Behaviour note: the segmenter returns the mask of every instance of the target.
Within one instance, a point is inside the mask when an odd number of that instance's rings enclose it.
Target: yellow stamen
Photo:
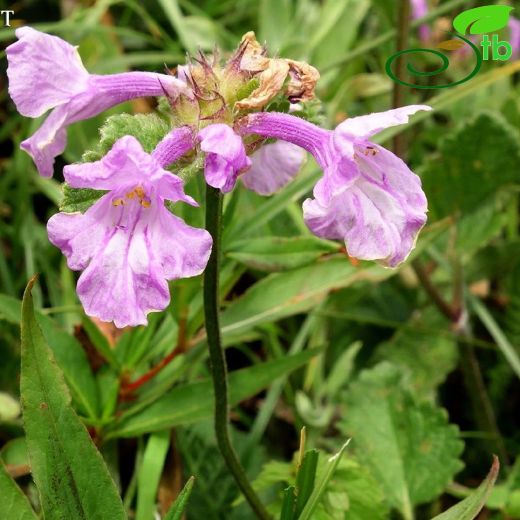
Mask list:
[[[113,206],[116,206],[125,205],[125,203],[124,199],[120,198],[116,199],[115,198],[112,202]]]

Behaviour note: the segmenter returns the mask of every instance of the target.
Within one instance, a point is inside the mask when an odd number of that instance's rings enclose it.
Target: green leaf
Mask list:
[[[280,520],[293,520],[294,513],[295,491],[295,486],[290,486],[284,490],[284,495],[280,515]]]
[[[242,332],[262,323],[270,322],[311,309],[326,297],[331,290],[347,287],[358,281],[365,280],[371,280],[378,281],[393,276],[394,272],[375,265],[355,267],[343,256],[324,259],[309,266],[281,273],[277,273],[269,275],[248,289],[244,295],[232,302],[222,314],[222,330],[225,335]]]
[[[291,238],[281,237],[267,237],[242,240],[231,245],[226,255],[251,268],[269,272],[293,269],[313,262],[323,255],[338,252],[341,246],[337,243],[330,242],[313,237],[300,236]]]
[[[187,505],[195,480],[195,479],[192,475],[186,483],[184,487],[169,510],[164,519],[165,520],[181,520],[182,515]]]
[[[448,423],[445,411],[429,403],[417,403],[404,388],[401,372],[394,366],[385,362],[361,373],[359,378],[350,388],[344,404],[348,411],[339,425],[344,434],[352,437],[357,456],[369,468],[381,487],[389,504],[400,510],[405,519],[413,519],[413,505],[430,501],[439,495],[462,466],[459,457],[463,449],[457,427]]]
[[[163,430],[165,431],[155,432],[149,437],[143,457],[142,464],[139,470],[138,477],[137,503],[136,520],[148,520],[154,517],[155,507],[158,485],[170,443],[170,430]]]
[[[26,288],[22,305],[22,349],[21,392],[24,423],[33,477],[39,491],[43,510],[48,518],[68,520],[75,518],[96,520],[100,518],[127,519],[122,503],[114,483],[100,454],[94,445],[87,431],[70,405],[70,396],[61,372],[35,318],[31,290],[34,284],[33,278]]]
[[[16,483],[8,473],[2,461],[0,461],[0,494],[2,506],[0,514],[2,518],[10,520],[37,520],[38,518],[36,514],[33,510],[28,500]]]
[[[448,324],[433,309],[413,316],[411,320],[397,330],[392,338],[378,346],[375,356],[376,360],[387,361],[401,368],[407,376],[407,380],[417,396],[428,398],[433,396],[436,389],[456,367],[458,359],[458,349],[454,336],[449,334]]]
[[[488,5],[486,6],[478,7],[464,11],[455,17],[453,21],[453,26],[455,30],[462,34],[481,34],[495,32],[507,26],[510,13],[514,7],[503,5]]]
[[[319,454],[317,450],[314,449],[306,451],[298,471],[296,478],[296,491],[295,514],[295,518],[299,519],[309,499],[313,493]]]
[[[74,400],[82,411],[92,418],[97,417],[98,409],[98,395],[96,383],[85,353],[78,341],[64,330],[50,317],[36,311],[36,319],[43,332],[44,337],[51,346],[54,355],[61,369],[64,373],[66,381],[72,393]],[[5,295],[0,295],[0,317],[16,324],[20,325],[21,309],[21,301]]]
[[[171,129],[166,121],[154,113],[146,114],[119,114],[109,117],[100,129],[100,139],[98,147],[95,152],[88,152],[84,159],[90,161],[97,160],[106,154],[117,140],[124,136],[129,135],[134,137],[139,141],[143,148],[147,153],[151,153],[157,145],[162,139]],[[93,159],[93,153],[97,153],[97,159]]]
[[[83,213],[106,193],[106,191],[83,188],[73,188],[64,182],[63,187],[63,197],[59,206],[60,211],[70,213],[77,212],[81,212]]]
[[[494,456],[491,468],[486,478],[478,488],[468,497],[448,510],[434,517],[432,520],[473,520],[477,517],[484,505],[489,495],[498,475],[499,469],[499,462],[498,457]]]
[[[121,437],[132,437],[141,434],[196,422],[211,416],[213,412],[213,387],[210,380],[206,380],[176,387],[142,411],[134,415],[123,419],[116,425],[114,430],[107,432],[106,438]],[[235,405],[259,392],[277,378],[294,370],[303,365],[320,351],[314,350],[308,350],[295,355],[257,365],[247,368],[231,372],[229,376],[230,392],[230,404]]]
[[[311,520],[313,517],[315,509],[322,498],[333,475],[337,468],[343,454],[350,441],[347,441],[341,448],[338,453],[328,459],[323,473],[318,484],[314,488],[311,495],[306,502],[305,506],[297,520]]]
[[[259,41],[267,41],[270,52],[278,54],[280,50],[290,27],[291,19],[293,12],[292,4],[291,0],[262,0],[259,3],[259,18],[258,22],[259,30]]]
[[[470,213],[498,190],[512,184],[518,184],[518,164],[520,160],[520,140],[517,130],[511,126],[501,117],[494,113],[483,112],[454,132],[446,136],[439,146],[439,151],[442,161],[429,160],[423,174],[424,188],[429,200],[429,205],[436,218],[458,213]]]

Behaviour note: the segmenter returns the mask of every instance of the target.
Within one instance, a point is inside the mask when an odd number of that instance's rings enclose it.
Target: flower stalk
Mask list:
[[[204,306],[205,322],[215,400],[215,407],[214,420],[217,443],[227,466],[244,496],[259,519],[268,520],[270,516],[253,489],[231,443],[229,428],[229,410],[227,367],[221,336],[219,318],[219,275],[222,217],[222,195],[220,190],[207,184],[206,191],[206,230],[211,234],[213,241],[213,248],[204,275]]]

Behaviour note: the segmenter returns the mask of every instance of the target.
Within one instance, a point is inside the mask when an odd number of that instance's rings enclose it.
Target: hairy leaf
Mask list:
[[[35,318],[31,290],[34,283],[34,278],[26,288],[22,306],[22,350],[21,395],[26,436],[33,477],[40,494],[42,507],[46,517],[52,520],[66,520],[75,519],[96,520],[100,518],[125,519],[126,515],[116,487],[100,454],[94,445],[87,431],[70,405],[70,397],[61,372]]]
[[[463,449],[457,427],[448,423],[445,411],[429,403],[417,403],[403,387],[401,372],[394,366],[385,362],[361,373],[359,378],[350,388],[345,401],[346,412],[339,424],[341,430],[353,439],[353,446],[360,461],[366,464],[382,488],[389,504],[393,507],[399,509],[405,518],[412,518],[413,505],[427,502],[438,496],[462,466],[459,457]]]
[[[517,130],[511,126],[499,115],[489,112],[483,112],[444,138],[439,147],[439,153],[443,160],[430,160],[427,164],[423,175],[424,187],[429,200],[429,207],[436,218],[458,213],[469,214],[500,189],[519,182],[518,167],[520,160],[520,140]]]

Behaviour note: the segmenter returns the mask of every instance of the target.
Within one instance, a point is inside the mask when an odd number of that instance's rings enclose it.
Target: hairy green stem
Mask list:
[[[222,196],[220,191],[208,185],[206,189],[206,228],[213,238],[213,246],[210,258],[204,274],[204,305],[205,323],[210,359],[215,398],[215,428],[217,443],[227,466],[244,496],[259,519],[268,520],[270,517],[251,485],[233,447],[230,439],[229,424],[229,410],[227,366],[221,338],[219,319],[219,275],[221,236],[222,218]]]

